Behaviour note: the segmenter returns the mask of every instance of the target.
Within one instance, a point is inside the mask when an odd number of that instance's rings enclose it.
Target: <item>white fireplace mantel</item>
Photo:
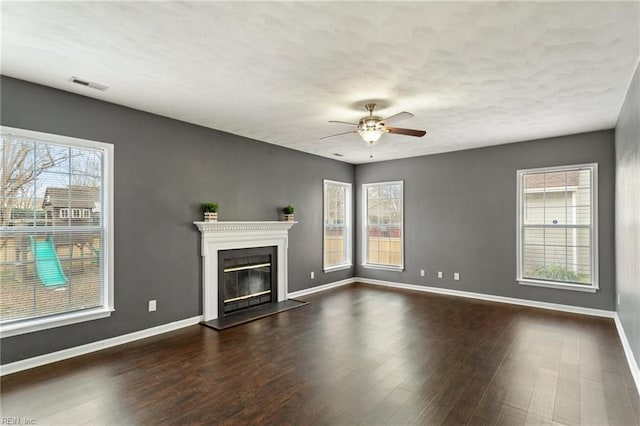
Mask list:
[[[221,222],[193,222],[201,232],[201,248],[203,260],[203,310],[204,322],[218,318],[218,251],[245,248],[277,246],[277,259],[278,301],[287,300],[288,288],[287,272],[288,238],[288,230],[298,222],[286,221],[225,221]]]

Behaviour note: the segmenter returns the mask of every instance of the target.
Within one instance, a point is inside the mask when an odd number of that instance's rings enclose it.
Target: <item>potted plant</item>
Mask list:
[[[294,212],[295,208],[291,205],[289,205],[283,208],[284,217],[284,221],[294,221]]]
[[[201,205],[201,206],[204,216],[204,221],[207,222],[217,222],[218,218],[218,204],[216,203],[205,203]]]

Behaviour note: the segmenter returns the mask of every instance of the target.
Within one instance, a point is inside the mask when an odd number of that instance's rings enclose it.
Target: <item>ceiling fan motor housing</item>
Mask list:
[[[370,145],[378,141],[378,140],[383,132],[384,134],[387,130],[382,118],[375,116],[370,116],[360,119],[357,128],[357,130],[361,137]]]
[[[383,131],[385,127],[385,123],[383,122],[381,117],[372,116],[368,117],[365,117],[359,120],[358,127],[358,131]]]

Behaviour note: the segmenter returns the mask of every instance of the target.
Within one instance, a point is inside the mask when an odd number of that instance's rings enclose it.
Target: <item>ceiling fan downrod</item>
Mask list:
[[[365,106],[366,110],[370,113],[370,118],[373,114],[374,109],[375,111],[376,106],[377,105],[373,103],[371,104],[366,104]]]

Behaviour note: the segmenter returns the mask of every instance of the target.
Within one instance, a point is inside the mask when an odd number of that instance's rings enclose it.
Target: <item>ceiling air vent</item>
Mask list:
[[[102,91],[106,91],[108,88],[108,86],[93,82],[77,78],[78,77],[72,76],[69,81],[73,83],[88,87]]]

